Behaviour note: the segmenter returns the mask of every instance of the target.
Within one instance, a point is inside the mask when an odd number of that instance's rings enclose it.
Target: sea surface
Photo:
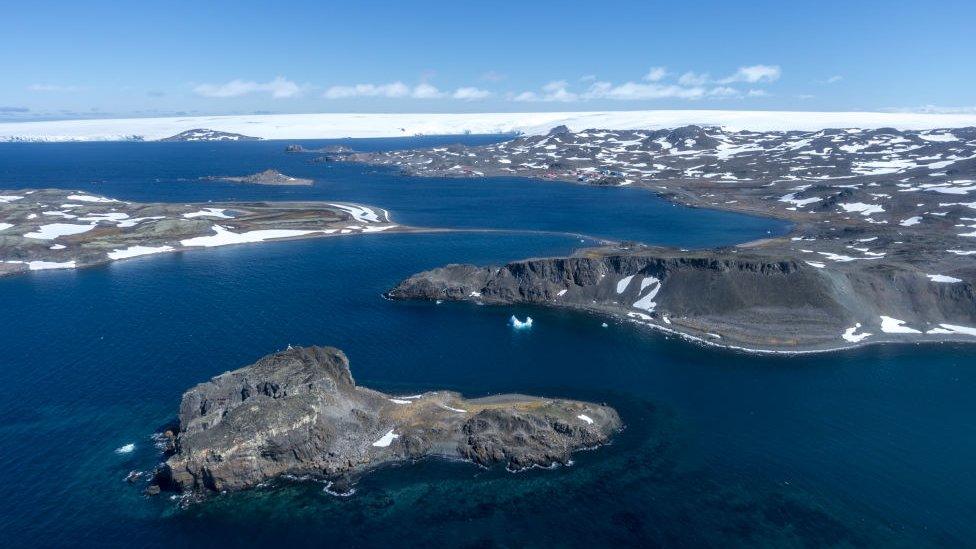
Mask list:
[[[125,199],[149,201],[290,200],[318,199],[360,201],[388,209],[403,224],[494,230],[376,235],[266,243],[146,257],[75,271],[38,272],[0,279],[0,530],[4,546],[452,546],[587,547],[613,545],[713,546],[966,546],[976,542],[976,347],[950,344],[879,346],[822,355],[767,357],[706,348],[598,316],[541,308],[390,302],[381,294],[413,272],[452,262],[495,263],[531,256],[564,254],[601,238],[693,247],[730,244],[788,231],[783,222],[673,205],[639,189],[607,189],[522,179],[460,180],[411,178],[358,165],[311,163],[312,155],[284,154],[284,142],[248,143],[0,144],[0,188],[51,187],[80,189]],[[161,459],[150,435],[174,418],[184,389],[291,345],[333,345],[347,352],[356,382],[379,390],[406,393],[449,388],[470,396],[514,392],[596,400],[617,407],[628,428],[609,446],[575,455],[573,466],[516,473],[439,460],[383,469],[360,480],[352,497],[331,497],[318,482],[281,480],[261,490],[222,495],[184,510],[166,495],[149,499],[123,478],[132,470],[148,471]],[[246,174],[269,168],[317,180],[311,188],[268,188],[199,181],[201,176]],[[342,141],[362,150],[491,140],[495,136]],[[511,314],[534,316],[533,329],[515,332],[505,322]]]

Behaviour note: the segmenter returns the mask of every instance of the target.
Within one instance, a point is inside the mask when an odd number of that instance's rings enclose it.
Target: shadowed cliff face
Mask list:
[[[970,283],[936,284],[923,274],[893,264],[861,264],[841,270],[826,270],[792,258],[780,258],[749,250],[697,252],[644,248],[606,248],[583,250],[573,257],[525,260],[498,267],[452,265],[411,276],[388,293],[393,299],[468,300],[492,304],[523,303],[576,308],[618,315],[632,321],[722,345],[772,351],[826,350],[874,341],[933,341],[942,339],[975,340],[963,328],[976,325],[976,299]],[[906,320],[914,333],[896,328],[882,317]],[[943,327],[944,323],[956,327],[955,331]]]
[[[512,469],[568,463],[571,452],[605,443],[622,425],[616,412],[608,407],[582,402],[513,395],[466,399],[454,392],[433,392],[396,398],[354,384],[345,354],[329,347],[292,348],[264,358],[252,365],[220,375],[185,392],[180,408],[180,430],[171,438],[171,455],[157,473],[157,483],[167,489],[198,492],[236,490],[251,487],[284,474],[312,476],[325,479],[343,478],[392,462],[436,456],[468,459],[484,466],[502,462]]]

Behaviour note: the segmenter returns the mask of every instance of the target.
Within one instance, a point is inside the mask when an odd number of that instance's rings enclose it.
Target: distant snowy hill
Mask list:
[[[725,127],[733,130],[778,131],[835,128],[854,128],[873,129],[886,127],[907,130],[976,126],[976,114],[928,114],[906,113],[681,110],[642,111],[433,114],[418,113],[398,114],[360,114],[340,113],[112,119],[0,123],[0,141],[62,141],[159,140],[197,128],[208,128],[214,131],[266,139],[298,139],[390,137],[424,135],[512,133],[543,134],[561,124],[574,131],[597,128],[621,130],[671,128],[693,124]]]

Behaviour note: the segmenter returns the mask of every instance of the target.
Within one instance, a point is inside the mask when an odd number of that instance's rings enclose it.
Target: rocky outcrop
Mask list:
[[[210,129],[191,129],[172,136],[160,139],[160,141],[169,142],[176,141],[180,142],[203,141],[249,141],[260,140],[260,138],[234,133],[218,131]]]
[[[278,186],[311,186],[315,181],[311,179],[292,177],[273,169],[269,169],[257,173],[245,176],[213,176],[202,178],[204,179],[246,184]]]
[[[639,247],[633,249],[605,248],[584,250],[571,257],[524,260],[497,267],[451,265],[414,275],[399,284],[387,294],[393,299],[467,300],[493,304],[523,303],[574,308],[609,314],[718,345],[764,351],[802,351],[834,349],[864,342],[960,340],[976,342],[976,296],[972,285],[964,282],[940,283],[911,268],[883,263],[853,265],[843,270],[828,270],[788,256],[779,258],[752,250],[717,250],[693,252]],[[907,329],[900,329],[885,318],[905,321]]]
[[[396,397],[356,385],[350,373],[348,359],[339,349],[324,347],[292,348],[263,358],[254,364],[216,377],[185,392],[180,408],[178,430],[171,438],[171,454],[157,472],[155,484],[165,489],[201,493],[249,488],[284,474],[310,476],[327,480],[344,479],[386,464],[432,456],[467,459],[485,466],[501,462],[512,469],[568,463],[572,451],[602,444],[621,428],[620,418],[612,408],[584,402],[513,395],[466,399],[457,393],[444,391]]]

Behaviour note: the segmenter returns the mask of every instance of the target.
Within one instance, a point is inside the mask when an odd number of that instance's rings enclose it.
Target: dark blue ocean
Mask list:
[[[418,546],[525,547],[631,545],[687,547],[772,546],[956,546],[976,544],[976,348],[958,345],[886,346],[804,357],[762,357],[701,347],[627,325],[584,314],[516,307],[389,302],[380,294],[413,272],[452,262],[495,263],[531,256],[565,254],[600,237],[690,247],[732,244],[789,230],[782,222],[672,205],[642,190],[597,188],[521,179],[471,180],[421,179],[356,165],[312,163],[313,155],[284,154],[285,142],[225,143],[0,144],[0,189],[32,187],[75,188],[131,200],[167,201],[327,199],[357,201],[388,208],[396,221],[413,225],[505,230],[376,235],[257,244],[146,257],[89,269],[45,272],[0,279],[0,537],[4,546]],[[182,391],[221,372],[239,367],[289,345],[335,345],[348,353],[356,382],[381,390],[403,392],[448,388],[470,395],[515,392],[597,400],[617,407],[628,428],[610,446],[578,454],[572,467],[515,474],[451,462],[431,461],[381,470],[362,479],[353,498],[330,497],[317,483],[280,481],[268,488],[218,497],[183,510],[166,496],[149,498],[123,479],[130,470],[150,470],[161,458],[150,436],[175,416]],[[311,188],[268,188],[199,181],[200,176],[246,174],[269,168],[317,180]],[[461,137],[346,141],[361,150],[419,146],[460,141]],[[510,314],[534,316],[533,330],[515,333],[505,323]],[[465,136],[470,144],[498,137]],[[131,442],[133,453],[114,452]]]

